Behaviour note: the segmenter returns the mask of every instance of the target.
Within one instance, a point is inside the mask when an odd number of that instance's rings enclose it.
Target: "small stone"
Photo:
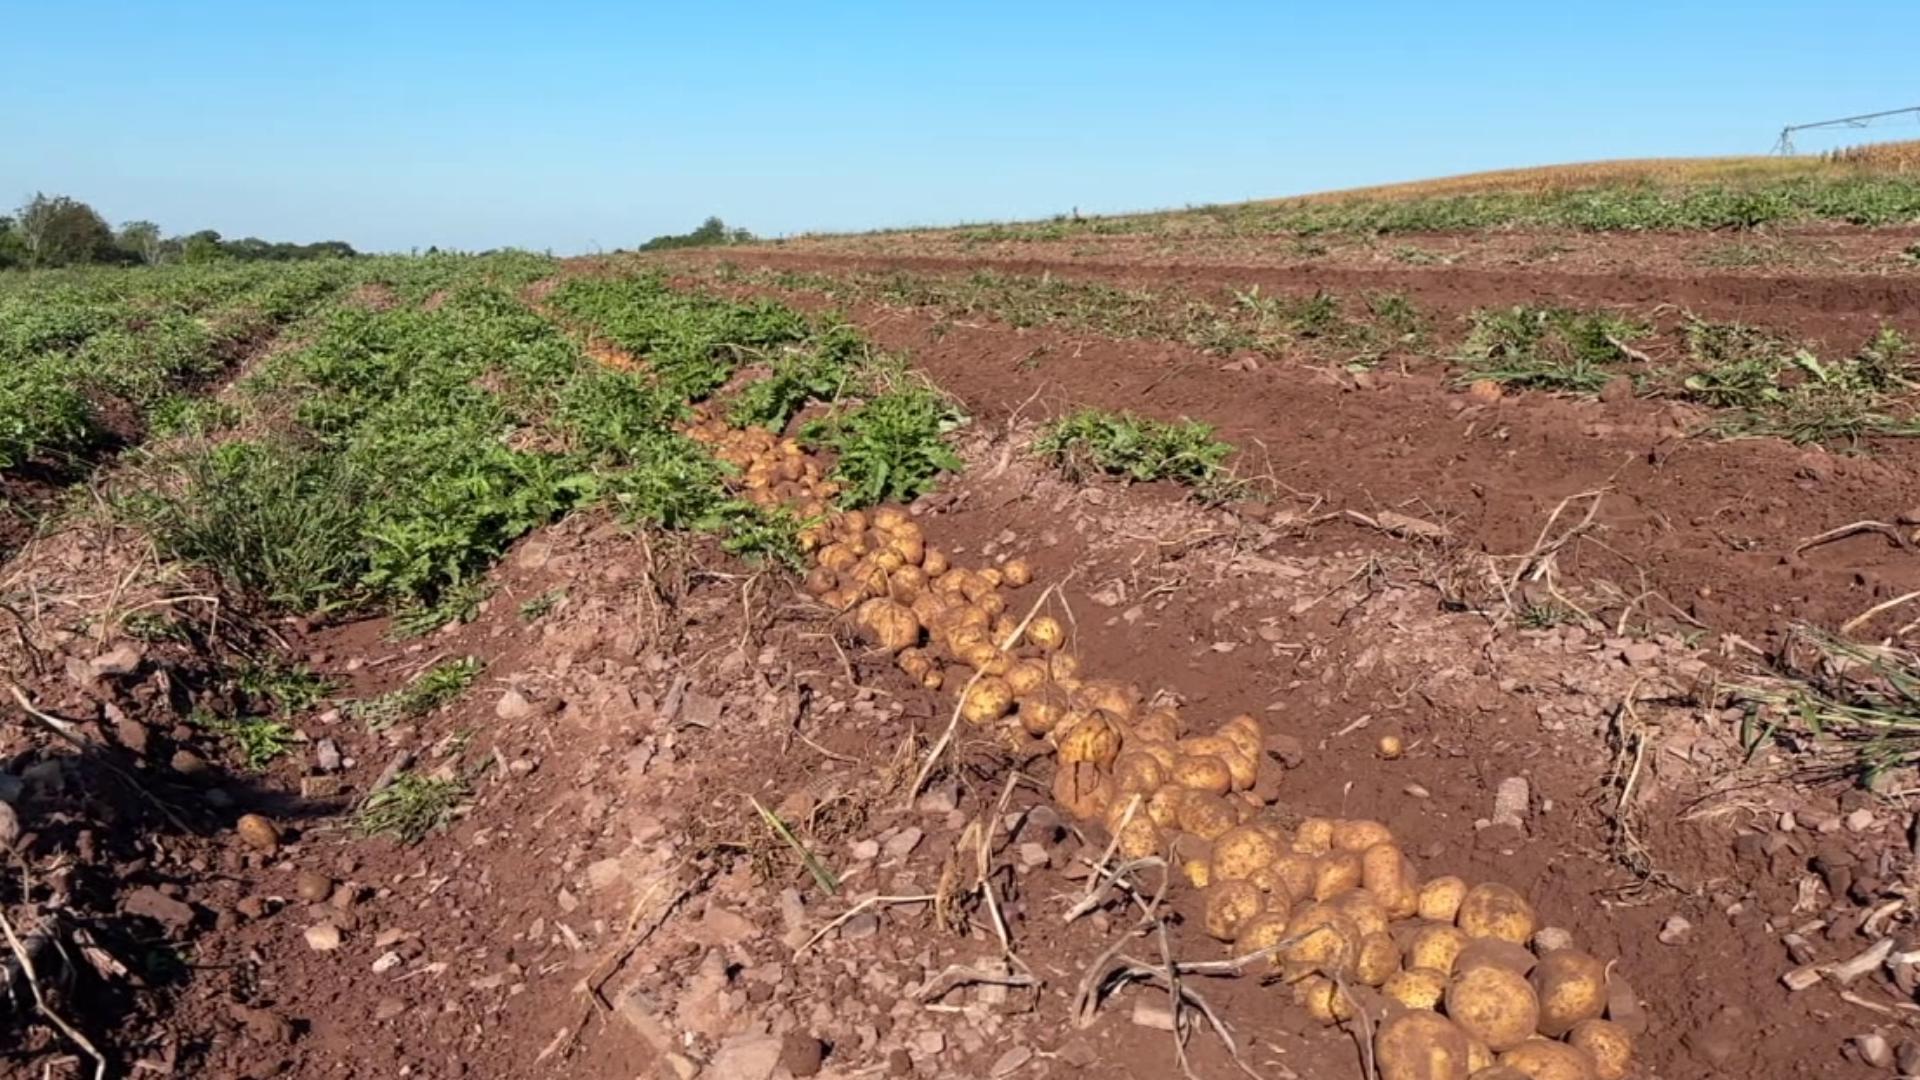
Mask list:
[[[302,776],[300,786],[301,797],[308,800],[329,799],[339,796],[343,790],[342,778],[337,775]]]
[[[1634,383],[1629,375],[1616,375],[1603,384],[1598,394],[1599,400],[1606,404],[1629,400],[1634,396]]]
[[[1629,664],[1637,667],[1649,665],[1659,658],[1661,650],[1658,644],[1648,640],[1640,639],[1628,643],[1622,650],[1622,657]]]
[[[1496,789],[1493,810],[1489,820],[1493,826],[1508,826],[1524,830],[1526,818],[1530,804],[1530,786],[1525,777],[1509,777],[1501,781]]]
[[[319,903],[331,895],[334,885],[332,879],[323,874],[309,870],[300,872],[296,881],[296,893],[302,900],[312,903]]]
[[[934,1056],[944,1052],[946,1041],[943,1033],[933,1030],[918,1032],[913,1039],[914,1048],[923,1056]]]
[[[855,941],[872,937],[878,932],[879,924],[877,916],[869,912],[862,912],[849,919],[840,927],[839,935],[842,940]]]
[[[1657,936],[1662,944],[1673,946],[1685,944],[1689,939],[1692,927],[1690,922],[1682,916],[1676,914],[1669,917],[1663,924]]]
[[[1854,1036],[1851,1042],[1865,1064],[1878,1068],[1885,1068],[1893,1063],[1894,1056],[1888,1041],[1882,1036],[1874,1032]]]
[[[330,952],[338,949],[342,943],[342,934],[339,928],[330,922],[322,922],[309,927],[304,932],[304,939],[311,950],[318,952]]]
[[[1536,951],[1542,954],[1572,948],[1574,943],[1572,934],[1564,928],[1548,926],[1542,927],[1535,932],[1533,940]]]
[[[1905,1077],[1920,1076],[1920,1043],[1904,1042],[1896,1049],[1896,1064],[1900,1074]]]
[[[276,1013],[266,1009],[253,1008],[237,1004],[231,1007],[232,1017],[242,1025],[249,1038],[257,1042],[270,1044],[290,1042],[295,1034],[291,1023]]]
[[[1034,1051],[1028,1046],[1016,1046],[1004,1052],[990,1067],[990,1076],[999,1077],[1010,1075],[1025,1066],[1034,1056]]]
[[[1403,788],[1403,792],[1410,797],[1418,799],[1425,799],[1430,797],[1430,791],[1423,786],[1417,783],[1409,783]]]
[[[1050,860],[1050,854],[1045,845],[1035,842],[1025,842],[1019,845],[1017,852],[1021,865],[1031,868],[1037,868],[1047,865]]]
[[[377,1021],[385,1021],[400,1015],[406,1008],[405,1004],[400,999],[389,997],[382,998],[377,1002],[374,1014]]]
[[[534,706],[518,689],[509,689],[498,700],[495,707],[495,715],[502,720],[515,721],[526,719],[534,714]]]
[[[924,836],[924,832],[920,828],[910,826],[901,830],[886,841],[884,849],[889,857],[897,859],[905,858],[916,848]]]
[[[701,1069],[699,1065],[684,1055],[674,1052],[669,1052],[663,1056],[663,1060],[671,1073],[677,1080],[692,1080],[699,1075]]]
[[[795,1077],[810,1077],[816,1075],[822,1067],[825,1047],[818,1038],[799,1032],[790,1032],[784,1037],[778,1063]]]
[[[1149,999],[1145,997],[1136,997],[1130,1019],[1135,1025],[1155,1030],[1170,1032],[1174,1030],[1174,1018],[1171,1008],[1163,1001]]]
[[[1503,395],[1501,384],[1491,379],[1480,379],[1472,382],[1468,387],[1466,393],[1469,399],[1479,404],[1492,404],[1500,401]]]
[[[197,780],[209,774],[207,763],[199,755],[189,749],[182,749],[175,752],[170,758],[169,765],[172,770],[182,777],[191,780]]]
[[[131,915],[154,919],[172,928],[179,929],[191,925],[195,916],[193,908],[188,904],[178,899],[167,895],[152,887],[142,887],[128,894],[122,904],[123,911]]]
[[[946,784],[927,790],[916,801],[916,810],[925,814],[943,816],[953,812],[957,808],[958,792],[954,785]]]
[[[12,805],[6,802],[0,802],[0,852],[10,852],[21,835],[21,828],[17,814]]]
[[[856,862],[870,862],[878,857],[881,847],[878,841],[871,839],[865,839],[852,843],[849,847],[849,854]]]
[[[401,965],[405,961],[398,951],[389,951],[380,956],[372,965],[371,969],[374,974],[383,974]]]
[[[1855,833],[1862,833],[1873,829],[1877,823],[1877,817],[1872,809],[1862,807],[1851,812],[1845,817],[1845,825],[1848,830]]]
[[[886,1064],[885,1075],[892,1077],[906,1077],[911,1075],[913,1071],[913,1065],[911,1056],[904,1048],[897,1048],[889,1052]]]
[[[278,830],[270,820],[260,814],[245,814],[236,822],[235,831],[248,846],[270,854],[278,849],[280,841]]]
[[[315,747],[315,765],[323,773],[339,772],[342,767],[342,753],[332,738],[321,738]]]
[[[144,658],[143,651],[130,644],[122,644],[93,658],[88,665],[90,671],[95,677],[122,676],[131,675],[137,672]]]
[[[781,1037],[767,1034],[744,1034],[730,1037],[723,1042],[708,1065],[714,1076],[728,1080],[768,1080],[781,1062],[785,1043]]]

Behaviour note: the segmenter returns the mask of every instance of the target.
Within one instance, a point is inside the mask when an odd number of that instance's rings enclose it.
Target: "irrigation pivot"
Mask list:
[[[1783,127],[1774,148],[1774,153],[1786,156],[1796,153],[1793,141],[1794,132],[1830,128],[1865,128],[1877,121],[1899,116],[1911,115],[1920,123],[1920,106],[1909,107],[1816,122]]]

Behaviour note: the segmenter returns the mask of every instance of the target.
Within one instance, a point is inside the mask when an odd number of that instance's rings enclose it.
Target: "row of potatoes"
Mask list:
[[[1372,821],[1306,818],[1289,829],[1270,806],[1277,797],[1258,720],[1237,715],[1206,734],[1186,734],[1177,710],[1155,705],[1132,684],[1088,677],[1067,647],[1068,628],[1049,613],[1018,618],[1006,595],[1033,582],[1033,568],[1020,557],[973,569],[955,565],[900,508],[829,512],[837,487],[799,444],[757,428],[735,429],[703,416],[688,430],[741,472],[743,491],[757,503],[791,505],[807,522],[800,540],[812,563],[803,588],[827,607],[850,614],[863,638],[926,689],[953,688],[962,718],[1018,747],[1043,739],[1057,758],[1053,795],[1075,817],[1104,824],[1123,859],[1168,855],[1204,897],[1204,929],[1239,953],[1267,950],[1296,1002],[1323,1024],[1371,1018],[1381,1080],[1619,1080],[1630,1073],[1631,1036],[1607,1016],[1607,968],[1586,953],[1532,943],[1536,918],[1526,899],[1507,886],[1440,877],[1423,882],[1384,824]]]

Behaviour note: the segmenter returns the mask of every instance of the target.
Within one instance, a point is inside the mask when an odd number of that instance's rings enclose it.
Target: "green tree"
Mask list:
[[[115,252],[113,233],[103,218],[86,203],[64,196],[53,196],[37,193],[17,213],[17,227],[26,248],[29,263],[34,266],[60,266],[113,259]]]
[[[150,221],[129,221],[122,225],[115,242],[122,251],[148,265],[157,264],[161,258],[163,241],[160,226]]]
[[[639,250],[650,251],[694,247],[749,243],[755,239],[751,232],[743,228],[729,229],[718,216],[710,216],[697,228],[686,234],[670,234],[657,236],[641,245]]]
[[[25,265],[27,261],[27,254],[24,243],[17,229],[14,219],[10,216],[0,215],[0,269]]]
[[[182,248],[182,260],[189,264],[199,264],[217,261],[224,256],[225,250],[219,232],[208,229],[196,232],[185,238]]]

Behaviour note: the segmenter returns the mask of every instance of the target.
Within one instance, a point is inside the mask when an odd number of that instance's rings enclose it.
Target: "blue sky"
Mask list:
[[[1615,157],[1764,152],[1782,123],[1920,104],[1912,51],[1920,37],[1920,3],[1898,2],[1145,4],[975,3],[944,12],[906,4],[253,3],[16,5],[6,16],[7,58],[0,66],[0,206],[42,189],[87,199],[115,222],[140,216],[182,232],[202,227],[279,239],[342,238],[369,250],[514,245],[569,253],[631,245],[659,232],[686,230],[710,212],[764,234],[1140,209],[1243,199],[1513,165]],[[1912,122],[1869,135],[1920,138]],[[1805,150],[1859,140],[1806,137]]]

